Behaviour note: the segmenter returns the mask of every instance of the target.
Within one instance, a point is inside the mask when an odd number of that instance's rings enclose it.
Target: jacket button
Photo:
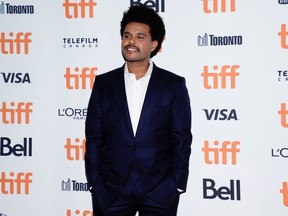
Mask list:
[[[132,150],[135,151],[136,151],[136,146],[134,145],[132,145]]]

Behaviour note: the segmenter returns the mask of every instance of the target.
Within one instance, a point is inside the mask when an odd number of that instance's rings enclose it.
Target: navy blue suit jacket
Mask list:
[[[192,137],[191,130],[191,115],[190,102],[184,78],[162,69],[154,65],[148,86],[136,134],[134,135],[130,119],[125,89],[124,76],[124,66],[107,73],[96,76],[94,85],[88,107],[85,132],[86,134],[86,144],[85,165],[87,180],[91,190],[94,203],[93,206],[103,210],[108,208],[121,190],[128,176],[131,169],[136,169],[139,174],[140,182],[147,195],[161,204],[166,205],[170,202],[164,198],[163,193],[171,193],[171,197],[177,192],[177,188],[181,189],[185,192],[187,183],[189,159],[191,148]],[[172,191],[167,189],[172,187]]]

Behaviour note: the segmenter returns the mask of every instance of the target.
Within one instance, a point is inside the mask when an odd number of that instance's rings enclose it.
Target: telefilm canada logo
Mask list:
[[[243,44],[243,38],[241,35],[229,36],[219,36],[212,34],[205,33],[204,35],[198,35],[197,42],[199,47],[200,46],[237,46],[237,45],[239,46]]]
[[[288,69],[286,70],[277,70],[278,80],[280,82],[288,82]]]
[[[63,41],[63,48],[97,48],[99,43],[98,42],[98,38],[96,37],[66,37],[62,39]]]
[[[64,191],[88,191],[88,183],[79,182],[75,180],[71,180],[69,177],[67,181],[62,180],[61,185],[61,190]]]
[[[34,6],[32,5],[14,5],[9,3],[3,2],[5,1],[0,1],[0,14],[34,14]]]

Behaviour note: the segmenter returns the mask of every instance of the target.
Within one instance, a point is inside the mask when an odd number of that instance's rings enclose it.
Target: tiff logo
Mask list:
[[[212,145],[214,146],[212,147],[211,147],[209,141],[205,140],[204,143],[204,148],[203,146],[202,150],[204,153],[204,160],[206,164],[220,164],[227,165],[228,163],[228,158],[232,159],[230,161],[232,165],[236,165],[237,163],[237,153],[241,152],[240,151],[240,148],[236,147],[240,145],[240,141],[232,141],[234,142],[229,141],[225,141],[220,144],[220,142],[218,141],[214,141]]]
[[[26,173],[20,172],[16,174],[14,172],[10,172],[9,175],[10,176],[7,176],[8,174],[4,172],[1,172],[0,184],[1,186],[1,193],[5,195],[10,194],[10,195],[17,194],[17,195],[22,194],[28,195],[30,192],[30,184],[32,184],[32,173]],[[16,192],[15,190],[16,188]]]
[[[280,114],[281,119],[281,123],[282,127],[288,128],[288,119],[287,121],[288,113],[288,108],[287,110],[286,105],[285,103],[281,103],[281,108],[278,112],[279,116]]]
[[[288,207],[288,182],[283,182],[282,185],[282,189],[280,189],[280,192],[283,196],[283,202],[284,206]]]
[[[75,67],[73,72],[71,71],[72,69],[67,67],[66,70],[66,74],[65,72],[64,77],[66,80],[66,88],[70,90],[77,89],[77,91],[80,87],[80,82],[81,84],[81,89],[87,89],[87,81],[89,86],[88,88],[92,89],[93,87],[94,80],[96,76],[97,67],[93,67],[91,68],[85,67],[81,69],[79,67]]]
[[[212,13],[216,13],[220,12],[222,13],[231,12],[235,12],[236,4],[236,0],[202,0],[203,2],[203,10],[204,12],[209,14]],[[229,9],[227,5],[227,3],[230,7]]]
[[[97,4],[95,1],[91,0],[80,0],[80,2],[78,3],[74,1],[72,3],[71,0],[65,0],[65,1],[63,4],[63,5],[65,9],[65,14],[66,18],[70,19],[75,18],[79,18],[79,14],[81,18],[86,18],[86,12],[88,12],[89,19],[90,18],[94,18],[94,10]]]
[[[2,107],[0,107],[0,115],[2,112],[2,122],[5,124],[22,124],[23,119],[25,124],[29,124],[30,122],[30,115],[32,112],[33,111],[31,107],[32,107],[32,102],[24,103],[26,102],[19,102],[17,105],[15,102],[11,102],[10,104],[10,108],[7,107],[7,103],[6,102],[2,102]]]
[[[70,209],[69,208],[66,212],[66,216],[93,216],[93,212],[89,210],[85,210],[83,211],[77,210],[79,209],[73,211]]]
[[[288,41],[287,43],[288,36],[288,32],[286,28],[286,24],[281,24],[281,30],[282,31],[278,32],[279,37],[280,35],[281,43],[281,47],[284,49],[288,49]]]
[[[236,77],[240,75],[240,73],[236,71],[241,67],[239,65],[235,65],[229,66],[231,65],[226,65],[222,66],[219,73],[217,71],[219,68],[219,66],[215,65],[214,64],[213,69],[216,72],[209,72],[208,66],[204,66],[204,69],[201,75],[203,77],[204,83],[204,88],[209,89],[213,88],[214,89],[218,89],[219,87],[218,82],[219,84],[219,77],[220,79],[220,83],[221,87],[219,88],[226,89],[227,87],[227,79],[230,78],[230,85],[231,89],[235,89],[236,87]],[[209,81],[210,79],[212,83],[210,85]]]
[[[66,139],[66,145],[65,143],[64,147],[66,150],[66,158],[71,161],[77,160],[75,161],[84,160],[84,157],[86,149],[85,144],[86,140],[85,139],[81,140],[78,138],[74,139],[75,143],[72,143],[72,140],[69,138]]]
[[[137,5],[141,3],[153,9],[157,12],[165,12],[165,0],[148,0],[144,1],[138,0],[130,0],[130,6],[132,6]]]
[[[4,33],[6,32],[1,32],[0,37],[0,53],[5,54],[22,54],[24,51],[24,54],[28,54],[29,52],[29,44],[32,43],[31,37],[32,33],[30,32],[24,33],[22,32],[16,33],[16,37],[13,32],[10,32],[8,36]]]

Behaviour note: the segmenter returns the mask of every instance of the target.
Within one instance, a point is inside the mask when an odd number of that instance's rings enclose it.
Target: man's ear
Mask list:
[[[152,41],[151,53],[152,52],[156,49],[158,45],[158,42],[159,41],[156,40]]]

